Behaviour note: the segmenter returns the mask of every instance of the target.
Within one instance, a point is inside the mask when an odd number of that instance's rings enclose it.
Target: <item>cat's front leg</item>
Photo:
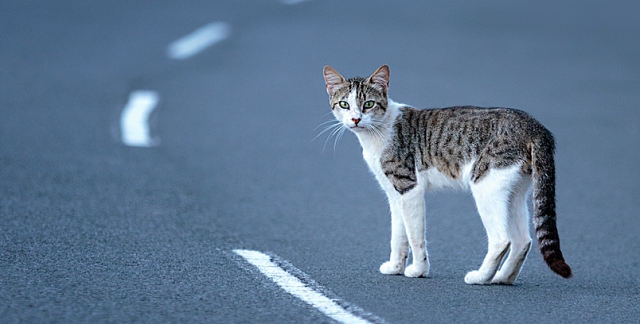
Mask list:
[[[391,242],[390,240],[391,249],[390,260],[384,263],[380,267],[380,271],[382,274],[393,275],[403,274],[404,273],[409,250],[408,245],[408,240],[402,216],[402,211],[401,206],[400,195],[395,191],[388,193],[388,197],[391,211]]]
[[[404,275],[408,277],[427,277],[430,265],[426,248],[425,229],[425,217],[424,190],[421,186],[417,186],[405,193],[401,197],[401,206],[404,224],[405,228],[412,251],[413,261],[405,270]]]

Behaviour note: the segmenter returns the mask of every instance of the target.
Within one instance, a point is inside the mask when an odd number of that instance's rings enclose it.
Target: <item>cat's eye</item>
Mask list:
[[[341,108],[345,109],[349,109],[349,103],[345,101],[340,101],[339,104]]]
[[[371,100],[370,101],[366,101],[363,106],[364,109],[368,109],[373,108],[373,107],[375,104],[375,102]]]

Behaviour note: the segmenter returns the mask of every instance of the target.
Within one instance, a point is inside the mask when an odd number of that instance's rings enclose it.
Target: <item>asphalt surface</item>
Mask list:
[[[310,323],[331,322],[328,317],[282,290],[232,253],[233,248],[251,249],[276,254],[340,298],[391,323],[416,322],[559,323],[637,322],[640,318],[640,239],[640,174],[636,171],[640,161],[640,23],[636,2],[539,1],[528,5],[496,0],[488,3],[332,1],[313,0],[290,6],[277,1],[205,1],[175,2],[0,1],[0,322],[109,322]],[[485,234],[469,193],[434,193],[427,196],[429,250],[432,268],[428,279],[379,275],[378,266],[388,258],[389,215],[384,196],[367,170],[355,136],[346,133],[336,148],[322,136],[314,141],[318,125],[331,118],[321,70],[328,63],[346,76],[367,76],[383,63],[391,67],[390,96],[420,108],[467,104],[515,107],[529,112],[551,130],[557,138],[558,220],[563,251],[576,276],[566,281],[549,271],[535,248],[514,286],[468,286],[462,281],[466,272],[478,268],[485,254]],[[161,99],[150,119],[151,133],[161,144],[151,148],[126,147],[119,139],[118,119],[131,91],[154,90]],[[199,27],[220,20],[232,26],[229,38],[187,60],[171,60],[165,55],[168,44]]]

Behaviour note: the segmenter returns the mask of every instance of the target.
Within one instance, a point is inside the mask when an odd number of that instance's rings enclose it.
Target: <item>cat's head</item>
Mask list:
[[[387,65],[381,65],[368,79],[358,77],[346,79],[330,66],[324,66],[324,77],[327,91],[330,97],[330,104],[334,115],[344,126],[357,133],[363,131],[374,129],[378,126],[381,125],[387,111],[388,101],[387,92],[389,84],[389,69]]]

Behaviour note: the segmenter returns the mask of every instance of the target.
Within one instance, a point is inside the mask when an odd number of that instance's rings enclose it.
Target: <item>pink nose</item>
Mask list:
[[[359,118],[352,118],[352,120],[355,124],[356,125],[362,120]]]

